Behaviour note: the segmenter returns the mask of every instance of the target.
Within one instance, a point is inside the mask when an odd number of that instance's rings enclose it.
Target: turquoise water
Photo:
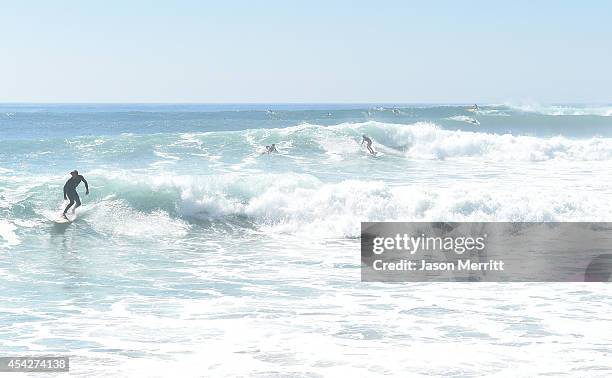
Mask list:
[[[458,375],[533,372],[553,374],[574,369],[603,372],[609,369],[611,292],[609,284],[540,284],[414,285],[364,284],[359,281],[359,225],[361,221],[421,220],[530,221],[610,221],[612,213],[612,106],[529,106],[487,105],[475,113],[456,105],[59,105],[2,104],[0,114],[0,355],[70,353],[75,374],[168,375],[177,371],[187,375],[227,374],[364,375],[401,374],[409,368],[417,374],[450,374]],[[72,169],[78,169],[90,183],[90,196],[80,187],[82,204],[72,225],[53,224],[63,206],[61,189]],[[363,133],[371,136],[380,157],[369,156],[359,145]],[[265,145],[276,143],[279,154],[262,154]]]

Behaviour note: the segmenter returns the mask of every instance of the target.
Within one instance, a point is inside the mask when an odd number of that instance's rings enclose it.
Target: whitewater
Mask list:
[[[387,104],[315,105],[189,105],[88,104],[74,105],[1,104],[0,115],[0,355],[70,354],[71,372],[77,375],[155,376],[252,375],[329,376],[352,374],[360,376],[406,375],[496,376],[569,375],[587,371],[593,376],[610,376],[612,289],[608,283],[570,284],[389,284],[360,282],[360,221],[612,221],[612,105],[482,105],[476,113],[461,105],[391,105]],[[72,225],[53,224],[63,206],[62,187],[74,168],[89,181],[91,195],[78,188],[83,202]],[[368,135],[382,156],[372,157],[360,145],[362,133]],[[274,142],[279,154],[262,153]]]

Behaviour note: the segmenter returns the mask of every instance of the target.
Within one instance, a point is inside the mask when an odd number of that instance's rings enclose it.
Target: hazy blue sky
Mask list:
[[[314,1],[169,1],[15,1],[3,3],[0,18],[0,101],[70,102],[319,102],[612,102],[612,1]]]

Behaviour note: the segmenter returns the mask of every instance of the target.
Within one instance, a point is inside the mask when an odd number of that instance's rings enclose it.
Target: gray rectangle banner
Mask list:
[[[69,357],[65,356],[21,356],[19,357],[0,357],[0,372],[69,372]]]
[[[612,223],[567,222],[561,223],[544,222],[540,223],[528,222],[362,222],[361,227],[361,280],[371,282],[605,282],[610,281],[612,270]]]

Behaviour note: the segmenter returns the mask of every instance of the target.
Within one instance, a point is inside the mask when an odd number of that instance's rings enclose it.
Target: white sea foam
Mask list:
[[[18,245],[22,242],[14,231],[18,228],[14,224],[7,220],[0,219],[0,246],[10,247]]]
[[[180,219],[174,219],[168,215],[165,211],[158,210],[147,213],[136,210],[127,205],[123,200],[106,199],[91,205],[85,205],[78,210],[78,216],[80,220],[84,220],[99,233],[111,236],[123,236],[145,238],[157,238],[164,237],[177,238],[185,235],[189,229],[189,225]]]
[[[263,174],[256,176],[229,174],[212,177],[186,176],[131,177],[131,183],[126,182],[121,185],[134,185],[141,188],[149,187],[150,194],[173,192],[175,207],[180,217],[206,219],[222,219],[235,216],[244,216],[253,219],[264,230],[304,236],[313,235],[317,237],[354,237],[359,235],[359,221],[440,221],[589,221],[610,219],[612,207],[592,195],[560,190],[553,196],[535,196],[530,188],[498,188],[493,185],[469,184],[440,188],[417,185],[391,186],[381,181],[347,180],[336,183],[324,183],[311,175],[285,174]],[[156,235],[167,232],[184,233],[184,225],[174,223],[165,213],[134,214],[121,203],[106,203],[98,216],[110,220],[102,223],[118,223],[113,229]],[[140,224],[126,224],[127,220]]]
[[[579,106],[557,105],[545,105],[534,103],[527,103],[525,104],[505,104],[510,108],[524,112],[533,113],[537,113],[546,115],[561,116],[582,116],[586,115],[605,116],[612,116],[612,106],[608,105],[598,106]]]
[[[367,122],[355,124],[342,124],[328,129],[355,134],[366,133],[374,139],[375,144],[380,144],[403,151],[405,155],[412,158],[443,159],[462,158],[466,157],[500,161],[539,161],[554,160],[589,161],[612,160],[612,139],[596,137],[584,140],[573,140],[560,136],[548,138],[541,138],[529,136],[517,136],[509,134],[497,134],[480,132],[445,130],[434,124],[422,122],[409,125],[394,124],[375,122]],[[319,140],[325,140],[327,131],[321,129]],[[358,151],[359,145],[355,143],[353,149]],[[322,147],[326,148],[326,143],[321,143]],[[334,149],[338,148],[332,143]]]

